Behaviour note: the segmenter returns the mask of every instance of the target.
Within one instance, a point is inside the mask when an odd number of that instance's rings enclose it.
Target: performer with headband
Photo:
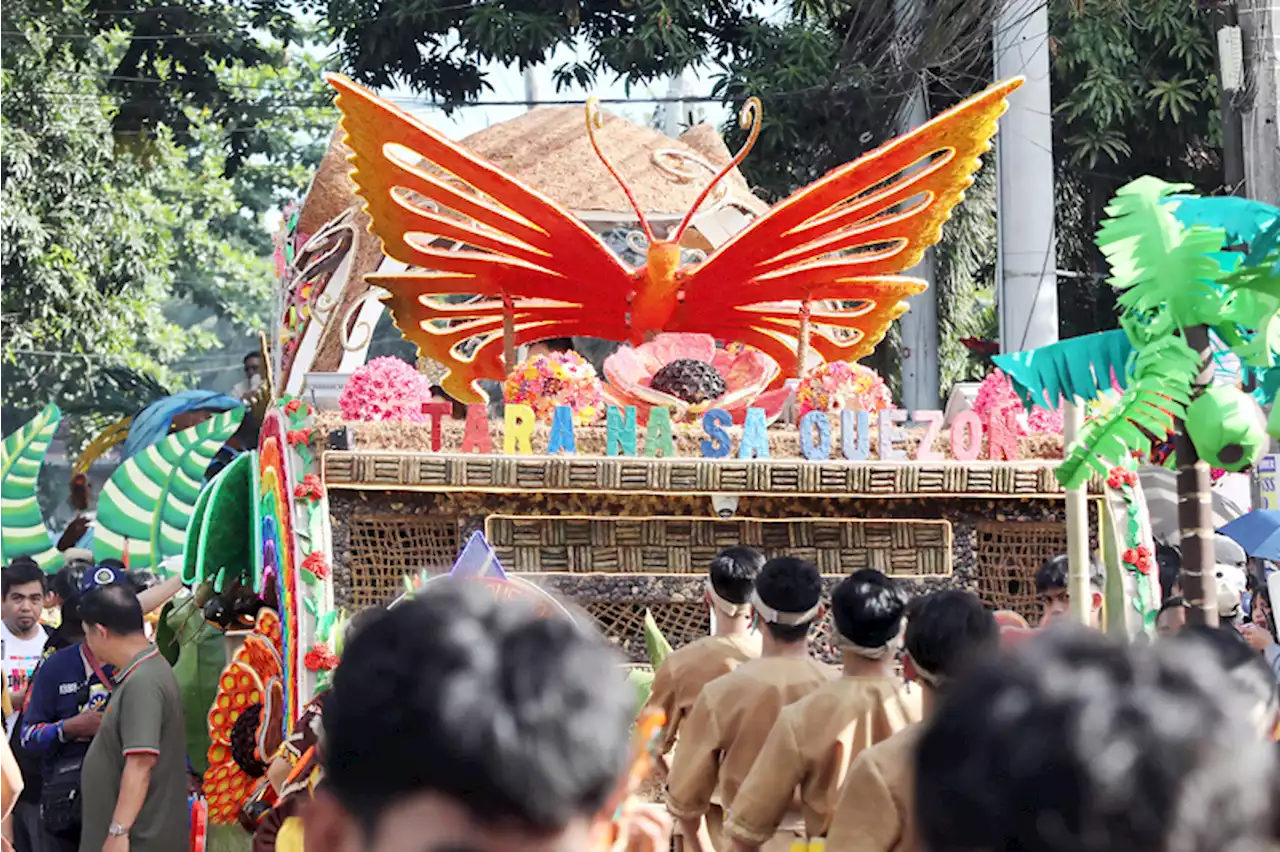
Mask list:
[[[860,752],[920,720],[920,692],[910,689],[895,672],[908,596],[902,586],[875,570],[862,569],[841,582],[834,590],[831,603],[836,643],[843,657],[843,675],[783,709],[753,767],[732,802],[724,829],[737,852],[753,852],[762,848],[787,850],[798,838],[823,838],[832,817],[849,764]],[[793,807],[795,791],[799,790],[799,810]]]
[[[916,747],[925,725],[916,724],[863,751],[853,761],[827,835],[826,849],[865,852],[920,852],[920,843],[914,826],[914,777]],[[947,589],[913,601],[909,608],[905,640],[907,673],[920,683],[925,716],[930,716],[942,690],[971,664],[997,653],[1001,631],[994,617],[971,592]]]
[[[673,748],[681,725],[707,684],[761,654],[761,639],[752,629],[750,597],[765,557],[751,547],[735,546],[720,551],[710,564],[705,599],[710,612],[711,634],[672,652],[657,671],[648,704],[649,708],[662,710],[667,720],[660,745],[659,769],[665,776],[670,770],[665,758]]]
[[[722,809],[732,803],[782,709],[829,682],[837,672],[808,656],[811,627],[822,615],[820,574],[812,563],[788,556],[769,560],[761,570],[750,600],[762,633],[762,656],[711,682],[703,691],[683,727],[668,781],[667,806],[680,824],[687,848],[694,852],[727,849],[721,842]]]

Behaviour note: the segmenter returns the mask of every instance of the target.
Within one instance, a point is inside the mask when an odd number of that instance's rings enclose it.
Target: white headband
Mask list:
[[[808,610],[800,613],[778,611],[764,603],[760,598],[757,591],[753,590],[751,598],[751,604],[763,621],[784,626],[796,626],[806,624],[814,620],[820,611],[822,606],[821,601]]]
[[[736,604],[728,601],[716,592],[712,585],[708,583],[706,588],[707,594],[714,608],[727,617],[735,617],[749,615],[752,607],[751,603]]]
[[[922,667],[908,652],[906,656],[911,660],[914,670],[919,679],[931,687],[937,688],[945,678],[941,675],[930,671]]]
[[[901,638],[896,636],[888,642],[878,647],[867,647],[858,645],[837,631],[835,635],[835,645],[842,650],[846,650],[859,656],[872,661],[879,661],[895,656],[901,648]]]

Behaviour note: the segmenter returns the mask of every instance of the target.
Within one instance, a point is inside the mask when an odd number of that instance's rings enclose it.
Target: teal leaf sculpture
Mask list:
[[[115,471],[103,489],[100,497],[93,545],[95,559],[114,558],[125,560],[134,569],[152,568],[165,558],[183,553],[188,528],[204,482],[204,472],[223,444],[236,432],[245,410],[240,408],[219,414],[188,429],[175,433],[148,447],[126,461]]]
[[[62,556],[54,547],[40,511],[37,494],[39,472],[61,417],[60,409],[51,403],[30,421],[4,439],[0,460],[0,545],[5,565],[18,556],[31,556],[46,571],[56,570],[63,562]]]
[[[1124,330],[1113,330],[1068,339],[1031,350],[993,356],[993,361],[1010,379],[1015,391],[1028,410],[1035,405],[1050,409],[1058,408],[1060,398],[1083,403],[1093,400],[1116,385],[1122,390],[1127,387],[1127,364],[1134,350]]]

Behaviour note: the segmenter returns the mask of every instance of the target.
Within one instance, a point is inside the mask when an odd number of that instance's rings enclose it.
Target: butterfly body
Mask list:
[[[679,303],[681,271],[681,249],[678,244],[668,241],[653,241],[647,250],[647,264],[639,270],[638,280],[639,286],[632,296],[630,304],[630,341],[637,345],[644,342],[647,335],[667,329]]]
[[[690,332],[753,346],[780,365],[793,365],[806,318],[810,351],[827,360],[856,360],[869,354],[907,308],[906,298],[925,289],[924,282],[899,274],[917,264],[970,184],[1018,79],[998,83],[907,134],[831,172],[777,204],[719,246],[697,265],[681,266],[680,237],[717,182],[739,164],[760,130],[760,102],[750,98],[739,115],[748,142],[704,189],[677,228],[664,239],[656,239],[628,187],[597,145],[594,131],[604,122],[597,106],[588,103],[587,131],[597,155],[628,197],[649,242],[645,266],[633,269],[569,210],[345,78],[332,74],[354,165],[353,178],[386,254],[410,267],[407,271],[366,277],[391,293],[385,300],[398,327],[420,352],[450,368],[441,386],[459,402],[484,402],[479,379],[503,380],[515,365],[502,363],[505,329],[518,345],[556,337],[584,336],[639,343],[655,332]]]

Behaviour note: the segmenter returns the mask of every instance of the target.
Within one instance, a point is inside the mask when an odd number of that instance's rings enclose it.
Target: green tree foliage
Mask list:
[[[1085,277],[1060,281],[1060,303],[1073,308],[1062,312],[1063,335],[1070,336],[1115,326],[1114,292],[1101,282],[1107,270],[1092,241],[1106,215],[1105,207],[1120,187],[1141,176],[1154,175],[1170,181],[1190,183],[1207,195],[1221,190],[1220,117],[1215,45],[1208,12],[1185,0],[1051,0],[1050,11],[1055,158],[1058,162],[1057,222],[1059,266],[1083,273]]]
[[[31,0],[3,5],[3,249],[3,346],[5,429],[53,397],[70,410],[92,410],[101,389],[110,397],[108,370],[126,368],[149,375],[173,390],[206,380],[209,353],[234,340],[233,362],[256,331],[266,329],[273,302],[272,243],[263,215],[304,192],[336,117],[321,77],[321,61],[304,52],[242,44],[230,53],[234,32],[191,30],[185,46],[160,39],[140,22],[146,15],[77,2],[50,7]],[[194,3],[165,5],[170,34],[192,25],[194,15],[234,15],[236,8]],[[213,75],[214,87],[194,91],[201,75]],[[129,62],[138,62],[146,77],[121,70]],[[219,92],[235,94],[233,109]]]

